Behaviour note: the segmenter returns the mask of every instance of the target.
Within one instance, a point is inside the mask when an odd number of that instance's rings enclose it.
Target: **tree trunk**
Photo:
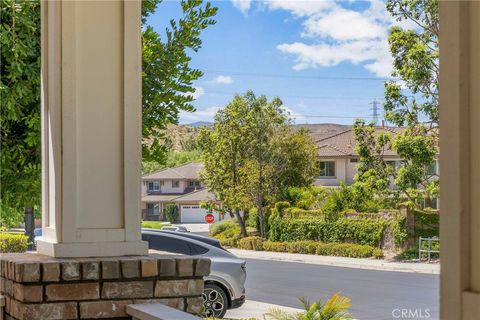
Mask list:
[[[240,213],[239,209],[235,209],[234,213],[240,226],[241,231],[241,235],[242,237],[246,237],[247,236],[246,225],[245,227],[245,222],[242,218],[240,214]]]
[[[34,215],[34,208],[32,207],[25,207],[24,212],[25,232],[25,233],[28,237],[29,241],[28,249],[31,250],[33,249],[34,239],[35,220]]]
[[[258,214],[260,236],[263,240],[264,236],[264,218],[263,209],[263,205],[260,204],[257,208]]]

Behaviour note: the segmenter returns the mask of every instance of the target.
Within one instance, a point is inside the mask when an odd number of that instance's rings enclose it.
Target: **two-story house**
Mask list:
[[[359,155],[356,150],[356,141],[354,133],[352,129],[350,129],[316,141],[319,159],[319,174],[315,180],[314,184],[318,186],[329,186],[334,187],[339,186],[342,181],[348,185],[352,184],[357,173],[357,165],[359,161]],[[393,166],[398,166],[402,161],[395,151],[388,148],[383,153],[385,161]],[[387,127],[375,127],[376,133],[389,133],[393,136],[401,131],[403,128]],[[425,168],[427,175],[439,175],[438,161],[429,168]],[[438,199],[432,199],[425,206],[436,208],[439,206]],[[395,188],[392,177],[391,188]]]
[[[163,212],[166,205],[170,203],[177,204],[179,211],[179,220],[183,223],[189,223],[204,222],[204,218],[208,210],[200,208],[200,203],[204,201],[216,201],[214,194],[208,191],[200,179],[199,175],[204,166],[200,163],[188,163],[183,165],[171,168],[167,168],[153,173],[148,174],[142,177],[142,218],[145,220],[164,220]],[[219,214],[215,213],[215,222],[220,219]]]

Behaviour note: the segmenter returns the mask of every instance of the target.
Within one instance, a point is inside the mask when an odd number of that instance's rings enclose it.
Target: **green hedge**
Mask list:
[[[269,240],[279,242],[288,242],[306,240],[322,241],[326,243],[335,242],[347,242],[378,247],[382,238],[387,222],[380,219],[355,219],[341,218],[334,221],[326,220],[322,218],[305,218],[297,219],[276,217],[270,220],[270,227]]]
[[[366,245],[360,245],[344,243],[329,243],[318,245],[316,253],[317,255],[338,256],[344,257],[363,258],[371,257],[380,258],[383,256],[382,250]]]
[[[324,216],[322,210],[307,210],[294,207],[296,208],[291,208],[285,209],[285,213],[287,213],[283,216],[286,218],[323,218]]]
[[[430,213],[426,213],[417,211],[414,212],[415,224],[415,236],[418,240],[418,237],[423,237],[427,238],[434,237],[439,237],[439,214],[434,212]]]
[[[253,250],[259,251],[263,250],[263,239],[257,236],[250,236],[252,237],[247,237],[243,238],[238,241],[238,246],[240,249]]]
[[[19,253],[27,251],[28,245],[28,237],[23,234],[17,233],[0,233],[0,253],[10,253],[14,252]]]
[[[367,258],[371,257],[380,258],[383,256],[382,250],[366,245],[362,245],[343,243],[324,243],[313,241],[280,242],[263,241],[263,251],[283,252],[309,254],[313,254],[331,256],[335,256],[359,258]]]

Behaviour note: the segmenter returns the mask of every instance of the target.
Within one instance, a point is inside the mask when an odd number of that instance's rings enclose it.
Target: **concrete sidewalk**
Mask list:
[[[236,249],[227,249],[237,256],[242,258],[251,259],[278,261],[302,263],[311,264],[361,269],[386,271],[405,272],[432,274],[440,274],[440,264],[416,263],[412,262],[410,263],[396,262],[377,259],[351,258],[301,254],[285,253],[262,251],[256,251]]]
[[[249,319],[254,318],[260,320],[264,320],[264,315],[269,312],[273,308],[278,308],[289,313],[295,313],[300,312],[303,310],[287,307],[266,303],[248,300],[240,308],[228,310],[225,316],[226,319]]]

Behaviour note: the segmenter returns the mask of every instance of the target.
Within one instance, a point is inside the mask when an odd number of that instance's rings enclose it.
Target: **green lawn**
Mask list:
[[[160,229],[164,226],[170,225],[170,222],[160,221],[142,221],[141,227],[143,228]]]

